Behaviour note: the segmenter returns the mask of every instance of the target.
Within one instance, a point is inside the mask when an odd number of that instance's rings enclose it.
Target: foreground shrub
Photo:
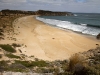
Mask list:
[[[0,60],[0,72],[5,71],[8,69],[8,63],[7,65],[8,61],[6,61],[2,60],[1,62]]]
[[[82,57],[77,54],[73,55],[70,59],[69,65],[69,69],[73,74],[74,75],[87,75],[87,70],[84,65],[84,61],[83,57]]]
[[[17,51],[15,49],[10,46],[12,45],[6,44],[4,45],[0,45],[0,47],[6,51],[10,52],[14,52],[13,53]]]
[[[18,64],[14,63],[10,65],[8,71],[21,72],[28,72],[28,69],[24,66],[22,64]]]
[[[76,55],[71,56],[69,60],[70,60],[69,65],[69,70],[72,71],[77,63],[83,64],[82,63],[82,62],[78,54],[74,54]]]

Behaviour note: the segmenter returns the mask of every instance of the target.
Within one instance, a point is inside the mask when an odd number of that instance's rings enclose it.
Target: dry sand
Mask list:
[[[45,24],[44,23],[39,21],[32,17],[35,17],[33,16],[26,16],[28,17],[23,17],[16,20],[15,21],[13,27],[14,25],[14,32],[18,34],[19,35],[13,35],[17,40],[18,41],[13,41],[11,40],[7,41],[6,39],[0,42],[1,43],[12,43],[16,42],[15,43],[23,44],[25,45],[19,49],[23,52],[22,53],[28,56],[34,55],[37,58],[45,60],[60,60],[67,59],[73,54],[79,52],[87,51],[88,50],[96,47],[96,44],[100,44],[100,41],[96,40],[97,39],[92,39],[92,37],[88,37],[71,31],[67,30],[63,30],[53,27],[50,26]],[[26,47],[23,47],[25,46],[26,44]]]

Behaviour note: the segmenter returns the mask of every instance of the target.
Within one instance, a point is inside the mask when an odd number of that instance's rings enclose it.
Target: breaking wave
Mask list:
[[[69,21],[64,21],[53,19],[49,19],[38,17],[36,17],[36,19],[41,21],[50,25],[55,26],[66,29],[72,30],[73,31],[80,32],[84,34],[94,35],[95,36],[99,34],[100,32],[100,26],[94,26],[94,25],[79,23],[81,24],[76,23],[73,23]]]

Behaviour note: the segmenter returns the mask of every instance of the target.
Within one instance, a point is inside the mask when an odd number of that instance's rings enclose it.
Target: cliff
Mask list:
[[[47,11],[43,10],[39,10],[35,12],[36,15],[45,16],[65,16],[66,15],[70,16],[74,15],[70,12],[59,12]]]

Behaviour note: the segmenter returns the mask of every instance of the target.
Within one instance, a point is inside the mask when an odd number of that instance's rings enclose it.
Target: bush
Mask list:
[[[15,63],[19,63],[27,67],[36,67],[34,66],[42,67],[46,67],[47,65],[47,63],[46,62],[41,60],[42,61],[30,61],[32,62],[26,61],[20,61],[16,60]]]
[[[20,56],[17,56],[10,53],[11,54],[6,54],[7,57],[11,58],[15,58],[20,59]]]
[[[21,72],[27,72],[28,70],[26,67],[21,64],[18,64],[14,63],[10,65],[8,71]]]
[[[7,65],[7,61],[2,60],[1,62],[0,60],[0,66],[6,66]]]
[[[10,61],[0,61],[0,72],[7,71],[22,72],[28,72],[29,70],[24,66],[23,65],[14,63],[9,65],[8,63],[12,62]]]
[[[19,44],[13,43],[12,46],[15,47],[21,47],[21,45]]]
[[[80,59],[78,54],[76,54],[71,57],[70,58],[69,67],[70,71],[72,71],[77,63],[82,63],[82,61]]]
[[[0,72],[5,71],[9,68],[8,67],[7,61],[2,60],[1,62],[0,60]]]
[[[34,65],[28,61],[20,61],[16,60],[15,63],[20,64],[21,64],[26,67],[32,67]]]
[[[0,45],[0,47],[6,51],[14,53],[15,52],[17,51],[15,49],[10,46],[12,45],[7,44],[5,45]]]
[[[77,54],[73,55],[70,59],[69,65],[69,69],[73,74],[74,75],[87,75],[87,70],[84,65],[84,62],[83,57],[82,57]]]
[[[45,61],[41,60],[39,61],[34,61],[32,62],[34,66],[43,67],[47,66],[47,63]]]

